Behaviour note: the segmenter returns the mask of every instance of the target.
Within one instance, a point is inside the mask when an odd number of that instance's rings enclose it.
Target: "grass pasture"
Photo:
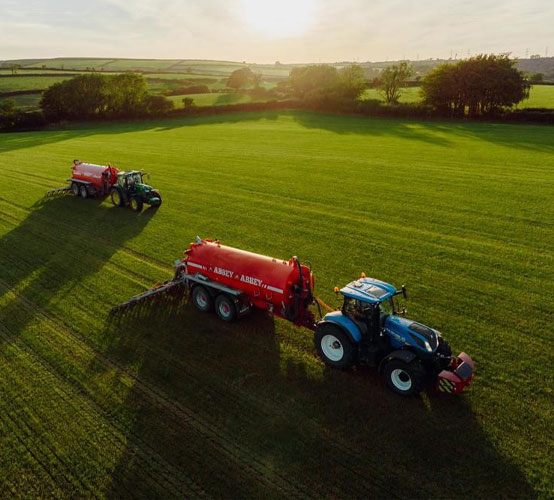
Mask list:
[[[554,132],[552,127],[366,119],[291,112],[246,114],[126,124],[89,124],[45,132],[0,134],[0,447],[0,496],[136,497],[287,498],[293,497],[382,498],[550,498],[554,493],[552,439],[554,231]],[[196,311],[188,302],[162,301],[111,316],[109,308],[171,276],[172,263],[196,235],[221,239],[226,244],[284,259],[296,255],[313,263],[318,297],[335,305],[332,288],[356,278],[360,272],[409,288],[408,316],[440,329],[456,351],[466,350],[477,361],[477,375],[469,391],[454,397],[424,393],[420,398],[404,399],[389,393],[373,370],[328,371],[315,356],[311,334],[257,312],[231,326]],[[122,169],[143,168],[151,173],[151,183],[161,191],[165,204],[138,215],[100,200],[42,199],[44,191],[63,185],[75,157],[98,163],[111,162]]]
[[[42,97],[42,93],[38,92],[37,93],[20,95],[5,97],[4,98],[0,97],[0,103],[5,100],[13,100],[15,103],[17,109],[24,111],[28,111],[35,110],[40,108],[39,104]]]
[[[232,93],[215,93],[193,94],[170,96],[167,98],[174,102],[174,107],[178,109],[183,107],[183,98],[189,97],[194,99],[194,104],[199,107],[210,106],[216,106],[255,102],[266,102],[268,98],[252,96],[248,94],[231,92]]]
[[[0,78],[0,93],[27,90],[44,90],[54,84],[72,78],[69,76],[63,76],[59,77],[55,76],[27,76],[21,77],[8,77]]]
[[[554,85],[533,85],[530,90],[530,96],[517,105],[517,108],[554,108]],[[412,103],[420,101],[420,88],[416,87],[403,88],[401,92],[400,103]],[[372,88],[365,91],[361,98],[364,99],[373,99],[384,100],[382,96],[377,90]]]

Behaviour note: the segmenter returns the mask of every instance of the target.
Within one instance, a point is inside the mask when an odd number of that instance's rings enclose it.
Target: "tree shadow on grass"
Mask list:
[[[391,136],[425,142],[436,145],[447,147],[453,144],[452,139],[444,136],[472,138],[500,145],[521,149],[548,152],[554,152],[554,129],[548,126],[540,125],[498,123],[488,122],[471,122],[428,120],[424,121],[396,118],[380,118],[376,117],[348,116],[337,114],[295,112],[294,116],[298,123],[305,127],[326,130],[339,134],[354,134],[378,136]]]
[[[37,132],[21,132],[0,134],[0,155],[5,152],[101,134],[115,134],[154,130],[162,132],[179,128],[219,124],[231,124],[250,121],[269,120],[273,121],[282,116],[292,117],[304,128],[325,130],[340,134],[354,134],[403,138],[448,148],[453,144],[452,137],[460,137],[473,138],[499,145],[520,149],[547,152],[554,152],[554,129],[548,126],[481,122],[440,121],[436,120],[419,121],[413,120],[370,117],[288,110],[282,111],[273,111],[235,112],[205,116],[171,117],[156,120],[116,122],[90,122],[69,124],[67,129],[56,129]]]
[[[0,320],[10,331],[12,335],[18,335],[34,317],[34,312],[22,304],[28,300],[39,310],[48,306],[53,299],[60,299],[59,295],[71,294],[73,288],[101,269],[122,246],[125,242],[139,234],[152,218],[156,210],[146,210],[140,214],[127,210],[102,207],[100,199],[83,200],[79,198],[64,197],[44,199],[33,206],[24,220],[20,222],[8,214],[0,214],[15,224],[15,228],[0,238],[0,298],[12,291],[17,295],[0,307]]]
[[[269,120],[277,120],[280,113],[270,111],[266,112],[249,112],[222,114],[203,116],[179,117],[145,121],[105,122],[88,122],[67,124],[67,128],[54,129],[29,132],[0,133],[0,160],[2,154],[11,151],[30,148],[79,138],[83,138],[100,134],[116,134],[137,132],[151,130],[162,132],[179,128],[215,124],[236,123],[248,121]]]
[[[143,387],[136,383],[124,404],[133,408],[134,422],[128,436],[128,447],[113,473],[110,497],[119,497],[122,488],[138,483],[137,494],[142,497],[194,496],[198,491],[213,497],[268,497],[406,498],[528,498],[536,496],[518,468],[502,457],[482,430],[469,403],[470,393],[448,397],[428,393],[410,400],[390,393],[373,370],[360,369],[344,372],[327,369],[313,359],[303,336],[312,334],[298,330],[299,345],[282,336],[283,323],[259,311],[236,324],[227,325],[213,316],[199,313],[186,301],[161,299],[112,316],[106,325],[106,337],[111,339],[110,357],[139,365],[138,378],[160,393],[160,401],[145,397]],[[152,449],[161,460],[156,466],[157,483],[144,476],[144,457],[137,450]]]

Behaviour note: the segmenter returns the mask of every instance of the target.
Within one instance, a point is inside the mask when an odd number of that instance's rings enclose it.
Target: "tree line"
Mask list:
[[[513,106],[529,96],[530,83],[522,72],[516,68],[517,61],[510,59],[507,54],[493,55],[480,55],[452,64],[445,63],[431,70],[420,82],[420,105],[429,107],[439,116],[462,117],[466,115],[471,117],[490,116]],[[293,68],[287,81],[280,84],[281,88],[289,90],[292,96],[315,103],[356,101],[369,86],[375,87],[388,105],[398,105],[401,93],[414,73],[413,67],[408,62],[401,62],[383,70],[377,78],[367,82],[362,68],[354,64],[338,70],[332,65],[317,65]]]
[[[40,105],[45,117],[48,121],[71,120],[88,120],[98,118],[112,119],[117,118],[134,118],[144,116],[154,116],[163,115],[173,108],[173,103],[164,96],[153,95],[148,92],[146,81],[142,75],[131,73],[122,73],[113,75],[93,74],[79,75],[51,86],[43,94]]]
[[[414,69],[408,62],[401,62],[384,69],[377,78],[369,80],[360,65],[352,64],[339,68],[325,64],[294,67],[287,78],[278,82],[275,88],[268,90],[261,86],[261,75],[252,72],[250,68],[241,68],[231,73],[227,81],[227,86],[236,90],[250,88],[247,92],[263,94],[267,101],[292,100],[300,107],[386,116],[430,117],[434,116],[457,117],[481,117],[499,116],[529,95],[530,83],[507,54],[495,55],[480,55],[451,64],[447,63],[435,67],[420,81],[413,81]],[[47,122],[65,120],[122,119],[165,115],[173,109],[173,103],[164,96],[149,94],[145,78],[141,74],[127,73],[111,75],[94,73],[79,75],[51,86],[44,93],[40,102],[42,112],[26,113],[15,109],[13,102],[0,103],[0,129],[35,128]],[[420,85],[420,99],[418,103],[403,104],[399,102],[403,89],[411,82]],[[376,87],[385,102],[359,99],[368,87]],[[554,113],[541,112],[540,116],[529,116],[530,120],[548,123],[554,122]],[[184,98],[184,112],[195,112],[193,98]],[[525,119],[519,109],[516,114]]]

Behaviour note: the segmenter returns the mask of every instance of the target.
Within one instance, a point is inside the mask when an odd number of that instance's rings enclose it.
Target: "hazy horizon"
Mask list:
[[[277,60],[286,63],[350,61],[420,60],[431,58],[462,58],[472,54],[509,52],[521,58],[535,54],[550,55],[550,45],[554,51],[554,3],[540,0],[523,3],[513,0],[469,0],[464,3],[449,1],[428,0],[424,4],[403,0],[389,1],[377,0],[371,4],[362,0],[283,0],[279,2],[264,0],[205,0],[201,3],[182,0],[136,0],[132,5],[124,0],[32,0],[28,1],[0,0],[0,60],[31,58],[82,57],[179,59],[201,59],[273,63]]]

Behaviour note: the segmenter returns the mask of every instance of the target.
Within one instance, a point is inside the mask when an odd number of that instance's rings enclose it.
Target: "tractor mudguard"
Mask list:
[[[318,324],[330,323],[338,326],[346,333],[349,338],[353,343],[357,343],[361,341],[362,336],[359,328],[351,319],[344,315],[339,311],[333,311],[335,312],[328,313]]]
[[[390,361],[394,359],[399,360],[405,363],[409,363],[414,360],[418,356],[413,352],[406,349],[398,350],[393,351],[383,358],[379,364],[378,370],[381,372],[385,364]]]

